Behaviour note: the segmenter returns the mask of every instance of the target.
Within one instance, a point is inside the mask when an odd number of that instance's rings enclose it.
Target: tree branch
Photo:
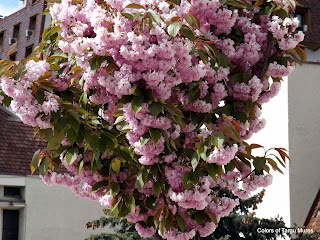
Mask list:
[[[265,55],[263,66],[259,75],[259,78],[262,79],[263,79],[265,75],[269,64],[271,52],[273,45],[273,37],[271,32],[268,32],[267,41],[267,45]]]
[[[153,236],[155,240],[162,240],[161,236],[157,233],[159,232],[156,232],[154,236]]]

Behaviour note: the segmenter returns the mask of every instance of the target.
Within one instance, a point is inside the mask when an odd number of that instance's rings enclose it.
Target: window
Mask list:
[[[3,51],[3,47],[4,37],[4,31],[3,31],[1,32],[0,33],[0,52]]]
[[[10,60],[15,61],[16,61],[16,57],[17,53],[15,52],[16,53],[12,53],[9,57]]]
[[[3,212],[3,219],[2,240],[18,240],[19,234],[19,210],[12,210],[4,209]]]
[[[20,23],[16,25],[15,25],[13,30],[13,34],[12,37],[17,39],[18,41],[19,37],[20,27]]]
[[[6,187],[5,185],[4,190],[4,195],[5,197],[9,197],[20,198],[21,197],[20,188],[21,187]]]
[[[36,30],[36,25],[37,15],[33,15],[35,16],[30,17],[29,24],[29,29],[28,27],[26,35],[29,37],[33,36],[34,34],[35,28]]]
[[[31,46],[26,47],[25,55],[25,59],[27,57],[32,53],[33,49],[33,45],[29,45]]]
[[[309,9],[305,8],[297,7],[295,14],[299,21],[300,22],[298,27],[297,30],[306,32],[309,31],[310,31],[311,25],[311,21],[309,11]]]
[[[25,202],[24,198],[25,194],[25,190],[24,186],[10,185],[0,185],[0,240],[20,240],[25,239],[24,233],[25,231]]]

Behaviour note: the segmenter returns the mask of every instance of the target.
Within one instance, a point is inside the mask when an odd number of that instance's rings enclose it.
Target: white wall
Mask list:
[[[283,147],[288,149],[289,145],[288,132],[288,78],[284,78],[284,80],[281,84],[281,89],[278,95],[262,106],[262,117],[266,119],[266,127],[257,133],[250,139],[250,143],[257,143],[263,145],[267,149],[274,147]],[[258,205],[257,216],[263,218],[268,218],[280,216],[284,218],[286,225],[290,225],[289,193],[289,176],[288,169],[284,169],[279,165],[284,174],[276,173],[272,170],[270,172],[273,176],[273,184],[266,188],[266,192],[262,203]],[[259,155],[259,152],[253,152]]]
[[[319,144],[320,140],[320,64],[304,64],[303,67],[298,66],[295,72],[290,76],[289,83],[289,126],[290,148],[290,153],[292,160],[290,167],[290,179],[291,223],[303,224],[319,189],[320,185],[320,148]]]
[[[43,183],[39,177],[29,176],[26,179],[26,186],[25,190],[26,208],[25,212],[26,214],[26,234],[25,240],[82,240],[90,236],[90,234],[96,234],[103,231],[99,230],[91,231],[83,227],[89,221],[100,218],[103,214],[102,210],[103,208],[100,204],[91,200],[78,197],[69,189],[62,186],[53,186],[49,187]],[[102,230],[106,231],[109,229],[104,229]]]

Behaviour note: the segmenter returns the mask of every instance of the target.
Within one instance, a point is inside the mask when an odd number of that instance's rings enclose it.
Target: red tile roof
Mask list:
[[[33,136],[34,129],[24,124],[12,113],[8,110],[1,106],[0,107],[0,174],[11,175],[31,175],[30,167],[30,163],[34,152],[44,146],[38,136],[35,139]]]
[[[307,218],[305,222],[305,226],[309,229],[312,229],[316,231],[320,231],[320,188],[318,192],[318,193],[310,210]]]

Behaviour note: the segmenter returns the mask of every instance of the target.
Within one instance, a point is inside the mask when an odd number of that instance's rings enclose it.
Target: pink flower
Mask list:
[[[155,229],[152,227],[145,227],[140,224],[141,223],[136,223],[135,226],[135,228],[140,236],[143,237],[150,237],[154,235],[155,233]]]

